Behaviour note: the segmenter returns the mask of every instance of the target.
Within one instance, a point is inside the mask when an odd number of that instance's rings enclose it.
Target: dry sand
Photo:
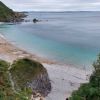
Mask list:
[[[18,48],[12,44],[7,41],[3,36],[2,34],[0,37],[0,59],[6,60],[10,62],[11,62],[16,59],[19,58],[28,57],[38,61],[42,63],[47,70],[52,84],[52,90],[50,94],[46,97],[46,100],[64,100],[71,95],[72,91],[78,89],[78,87],[79,87],[81,83],[85,83],[88,82],[89,77],[92,71],[88,71],[76,68],[73,66],[74,67],[67,65],[60,65],[55,62],[47,60],[48,59],[41,58],[35,55],[29,53],[24,50],[22,50]]]
[[[69,97],[71,94],[73,90],[77,90],[81,83],[85,83],[88,82],[89,77],[91,73],[91,71],[87,71],[80,69],[70,66],[66,65],[59,65],[51,64],[53,65],[43,64],[47,70],[50,78],[51,80],[52,86],[52,90],[51,92],[46,99],[47,100],[66,100],[66,97]]]

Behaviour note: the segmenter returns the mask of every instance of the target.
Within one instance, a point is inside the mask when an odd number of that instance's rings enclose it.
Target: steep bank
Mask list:
[[[16,90],[17,91],[21,91],[26,88],[31,88],[32,92],[35,93],[33,92],[41,94],[44,98],[46,96],[50,93],[51,89],[51,85],[48,74],[46,70],[43,66],[43,65],[35,61],[25,58],[24,59],[20,59],[16,61],[15,60],[11,67],[10,71],[12,78],[12,79],[14,82],[14,86]]]

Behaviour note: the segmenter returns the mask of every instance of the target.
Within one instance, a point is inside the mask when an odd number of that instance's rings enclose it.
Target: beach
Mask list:
[[[85,83],[88,82],[89,78],[89,75],[90,77],[92,71],[90,69],[90,71],[83,69],[75,68],[74,66],[58,64],[57,62],[51,61],[47,59],[42,58],[34,54],[32,54],[24,50],[17,47],[12,43],[7,40],[2,34],[0,37],[0,59],[7,60],[5,61],[12,62],[14,60],[15,60],[19,58],[27,57],[37,61],[41,62],[47,70],[47,71],[49,75],[52,86],[52,90],[50,94],[48,94],[47,98],[46,96],[46,100],[64,100],[71,95],[72,91],[78,89],[78,87],[79,87],[81,83]]]
[[[56,62],[45,59],[37,56],[38,55],[32,54],[24,50],[19,48],[16,46],[15,46],[14,42],[8,41],[1,33],[0,35],[0,58],[1,58],[8,61],[12,62],[12,61],[17,59],[20,58],[18,59],[25,57],[33,59],[42,63],[46,63],[51,64],[56,63]]]

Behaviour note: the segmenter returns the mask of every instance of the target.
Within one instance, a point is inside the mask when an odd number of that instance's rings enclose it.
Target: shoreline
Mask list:
[[[5,60],[10,61],[11,61],[15,60],[19,58],[27,57],[40,62],[41,63],[56,64],[57,64],[57,62],[48,60],[48,59],[43,58],[36,55],[28,52],[25,50],[21,48],[21,50],[19,47],[15,46],[15,44],[10,42],[10,41],[5,38],[4,35],[3,36],[1,32],[0,35],[0,57],[1,55],[0,59],[1,57],[6,58],[10,58]]]
[[[78,89],[78,87],[79,87],[81,83],[85,83],[88,82],[89,76],[90,76],[92,72],[92,68],[90,71],[77,68],[73,66],[67,65],[63,65],[53,61],[51,61],[47,59],[42,58],[36,55],[30,53],[24,50],[17,47],[12,43],[5,38],[1,33],[0,36],[0,59],[7,60],[5,61],[12,62],[12,61],[17,59],[19,58],[23,58],[25,57],[30,58],[39,62],[43,64],[45,68],[46,68],[50,78],[52,86],[52,90],[50,94],[48,94],[47,98],[46,96],[46,100],[64,100],[71,95],[72,91]]]

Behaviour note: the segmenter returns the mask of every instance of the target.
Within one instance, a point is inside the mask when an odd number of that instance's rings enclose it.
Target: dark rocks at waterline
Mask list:
[[[15,12],[14,20],[17,22],[23,21],[25,17],[27,17],[26,13],[20,12]]]
[[[25,18],[24,22],[31,22],[31,20],[26,20]]]
[[[25,13],[19,12],[14,12],[14,14],[11,18],[6,21],[7,22],[14,22],[12,23],[19,22],[23,22],[24,21],[24,17],[28,17],[27,16]]]
[[[34,23],[39,22],[39,20],[35,18],[33,20]]]
[[[48,20],[39,20],[35,18],[33,19],[33,23],[42,22],[48,22]]]

